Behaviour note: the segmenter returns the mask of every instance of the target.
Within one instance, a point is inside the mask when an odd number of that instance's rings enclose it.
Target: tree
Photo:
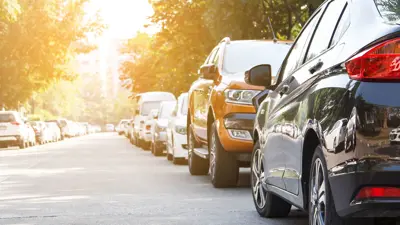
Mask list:
[[[159,32],[151,37],[147,35],[140,33],[128,42],[122,52],[133,56],[121,65],[121,80],[126,81],[126,87],[133,92],[160,91],[169,91],[177,95],[188,90],[192,82],[198,78],[196,73],[199,67],[213,48],[223,38],[228,36],[235,40],[242,39],[271,39],[275,37],[281,40],[293,40],[298,34],[317,4],[323,0],[195,0],[148,0],[153,7],[154,13],[150,19],[151,25],[161,28]],[[269,22],[270,20],[273,30]]]
[[[7,0],[3,7],[13,1],[15,10],[20,13],[15,17],[5,16],[1,10],[0,24],[4,28],[0,34],[0,103],[10,108],[16,108],[19,104],[28,100],[35,91],[49,87],[50,84],[58,80],[72,80],[77,76],[69,69],[69,64],[75,53],[90,50],[90,48],[83,48],[82,43],[76,47],[75,43],[85,39],[87,33],[91,32],[95,33],[99,33],[103,27],[99,22],[97,18],[87,21],[83,18],[84,14],[83,8],[87,0],[77,0],[73,1],[65,0],[20,0],[17,8],[15,1]]]

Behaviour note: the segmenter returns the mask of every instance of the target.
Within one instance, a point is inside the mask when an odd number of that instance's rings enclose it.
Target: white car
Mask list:
[[[155,109],[151,110],[145,121],[144,120],[140,127],[141,131],[139,134],[140,140],[144,140],[140,143],[139,142],[139,147],[143,148],[145,150],[149,150],[151,147],[152,142],[154,133],[154,126],[158,117],[158,109]]]
[[[348,119],[339,119],[334,125],[331,129],[331,130],[325,132],[326,147],[328,151],[332,151],[336,153],[339,152],[344,149],[344,143],[346,132],[348,121]]]
[[[106,132],[114,132],[115,130],[115,128],[113,124],[106,124]],[[101,131],[100,127],[97,127],[96,131],[99,132]]]
[[[187,122],[188,100],[188,94],[183,92],[178,98],[177,104],[173,112],[172,116],[169,120],[167,131],[167,159],[172,160],[174,164],[178,164],[181,161],[188,160],[187,139]]]
[[[28,143],[28,137],[29,133],[28,128],[25,124],[25,122],[17,111],[0,111],[0,147],[18,146],[21,149],[27,147]]]
[[[134,132],[134,141],[133,141],[136,146],[140,146],[149,147],[151,142],[144,140],[144,135],[146,131],[142,128],[145,128],[144,124],[149,115],[151,111],[155,109],[159,109],[160,105],[162,101],[174,101],[176,100],[175,96],[171,93],[167,92],[145,92],[147,93],[142,93],[135,96],[135,100],[137,104],[135,111]]]
[[[176,101],[166,101],[161,103],[158,115],[158,119],[155,121],[154,130],[152,138],[152,152],[155,156],[159,156],[163,154],[166,150],[167,136],[167,129],[169,120],[171,117],[176,105]]]
[[[56,142],[60,140],[61,140],[61,131],[57,124],[58,123],[52,122],[46,122],[46,126],[48,130],[49,134],[50,132],[51,140],[52,142]]]
[[[36,144],[36,136],[34,128],[30,125],[32,124],[27,123],[26,124],[28,131],[28,136],[27,141],[29,146],[35,146]]]
[[[125,127],[126,125],[129,121],[129,119],[122,119],[115,128],[119,135],[123,135],[125,132]]]

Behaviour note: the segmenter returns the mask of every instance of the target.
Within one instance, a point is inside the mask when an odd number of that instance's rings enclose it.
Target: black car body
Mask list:
[[[303,29],[282,65],[276,84],[270,84],[270,80],[261,76],[271,77],[269,65],[262,65],[254,68],[247,72],[247,81],[251,84],[265,85],[269,90],[268,96],[255,104],[258,108],[254,131],[255,145],[253,156],[252,177],[253,195],[257,210],[262,216],[273,217],[285,216],[289,213],[291,204],[310,212],[310,224],[336,224],[332,218],[344,221],[351,217],[398,217],[400,213],[400,145],[391,144],[389,134],[400,125],[400,20],[400,2],[387,0],[327,0],[318,8]],[[318,201],[323,194],[324,204]],[[314,222],[320,219],[323,223]]]

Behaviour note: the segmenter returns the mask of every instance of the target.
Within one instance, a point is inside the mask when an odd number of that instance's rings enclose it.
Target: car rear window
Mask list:
[[[399,24],[400,22],[400,1],[396,0],[375,0],[375,3],[377,7],[379,12],[383,18],[387,22]]]
[[[0,114],[0,123],[14,122],[15,120],[15,118],[13,114]]]

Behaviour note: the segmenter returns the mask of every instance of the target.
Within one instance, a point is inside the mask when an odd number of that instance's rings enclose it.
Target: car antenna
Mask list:
[[[274,29],[273,29],[271,21],[269,17],[268,18],[269,26],[273,36],[273,41],[275,44],[278,40],[275,35]]]

